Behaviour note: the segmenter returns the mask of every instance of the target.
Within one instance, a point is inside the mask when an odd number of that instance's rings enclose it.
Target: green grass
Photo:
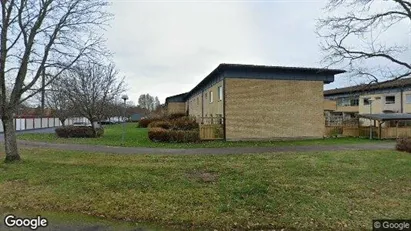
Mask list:
[[[133,123],[126,124],[126,133],[124,146],[121,142],[122,136],[122,125],[116,125],[106,126],[104,136],[99,138],[60,138],[53,134],[20,134],[17,139],[32,141],[38,141],[58,143],[66,143],[85,144],[98,145],[115,146],[138,147],[152,147],[175,148],[206,148],[229,147],[247,147],[258,146],[262,147],[267,146],[279,146],[302,145],[322,145],[345,144],[380,142],[382,141],[371,141],[367,139],[359,138],[331,138],[325,139],[305,140],[283,141],[248,141],[234,142],[214,141],[210,141],[198,143],[185,143],[181,144],[177,143],[158,143],[150,141],[147,134],[148,130],[145,128],[137,128],[137,124]]]
[[[392,151],[350,151],[311,153],[289,153],[238,155],[116,155],[34,149],[21,150],[24,161],[16,164],[8,164],[0,163],[0,207],[15,210],[23,210],[80,213],[110,219],[146,223],[164,226],[169,229],[205,229],[209,230],[258,229],[317,230],[371,230],[372,219],[384,218],[405,219],[411,217],[411,154]],[[4,159],[4,154],[0,154],[0,159]]]

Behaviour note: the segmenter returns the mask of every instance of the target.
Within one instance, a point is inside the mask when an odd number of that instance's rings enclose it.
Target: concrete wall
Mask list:
[[[230,78],[226,80],[226,103],[225,107],[226,125],[226,140],[272,139],[293,138],[318,138],[323,137],[325,128],[324,121],[324,111],[323,82],[319,81],[266,80],[258,79],[242,79]]]
[[[169,104],[168,102],[167,108],[167,112],[168,114],[179,113],[186,113],[186,112],[185,108],[186,110],[185,103],[183,102],[170,102]]]

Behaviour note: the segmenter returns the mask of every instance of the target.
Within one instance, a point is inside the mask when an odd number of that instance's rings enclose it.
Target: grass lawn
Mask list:
[[[250,141],[234,142],[214,141],[210,141],[198,143],[156,143],[149,140],[147,135],[148,129],[144,128],[137,128],[137,123],[128,123],[126,126],[126,134],[124,147],[152,147],[175,148],[204,148],[208,147],[212,148],[219,147],[229,147],[272,146],[303,145],[317,145],[340,144],[367,143],[372,142],[382,142],[377,140],[370,141],[369,139],[359,138],[334,138],[310,140],[288,141]],[[62,143],[90,144],[95,145],[118,146],[122,146],[121,142],[122,132],[122,125],[111,125],[105,127],[105,133],[103,137],[97,138],[60,138],[54,134],[20,134],[17,138],[23,140]]]
[[[123,155],[97,154],[39,149],[22,150],[23,162],[15,164],[0,163],[0,207],[15,210],[23,210],[78,213],[111,219],[160,225],[169,229],[205,229],[209,230],[254,229],[321,230],[371,230],[372,219],[385,218],[402,219],[411,218],[411,154],[392,151],[350,151],[311,153],[289,153],[238,155]],[[0,154],[0,159],[4,159],[4,154]]]

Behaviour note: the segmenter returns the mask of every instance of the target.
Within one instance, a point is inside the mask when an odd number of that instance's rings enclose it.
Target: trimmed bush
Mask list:
[[[148,133],[149,138],[151,141],[158,142],[169,142],[182,143],[195,142],[199,142],[200,140],[199,135],[199,131],[197,130],[183,131],[185,130],[168,130],[161,128],[151,128]]]
[[[399,138],[395,141],[397,142],[396,146],[396,150],[401,151],[403,151],[411,153],[411,138]]]
[[[150,128],[149,133],[148,131],[148,136],[151,141],[158,142],[169,142],[168,130],[161,128]]]
[[[174,130],[186,130],[184,131],[191,130],[198,130],[199,128],[199,124],[193,119],[189,117],[182,117],[171,121],[172,126],[171,129]]]
[[[97,134],[95,136],[92,127],[84,126],[67,126],[65,127],[60,127],[55,129],[55,133],[56,133],[58,137],[67,138],[92,138],[101,137],[104,133],[104,129],[102,128],[96,128],[96,132]]]
[[[174,113],[169,115],[168,114],[167,119],[172,120],[178,119],[184,117],[186,117],[186,114],[184,113]]]
[[[162,120],[160,121],[156,121],[152,122],[147,126],[150,128],[158,128],[169,129],[173,126],[172,125],[169,121]]]
[[[142,128],[147,128],[149,124],[155,121],[158,121],[162,119],[158,118],[143,118],[145,119],[141,119],[139,122],[139,127]]]

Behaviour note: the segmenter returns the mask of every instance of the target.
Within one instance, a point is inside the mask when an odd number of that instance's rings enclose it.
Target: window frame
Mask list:
[[[363,98],[362,102],[363,100],[363,105],[366,106],[370,105],[370,100],[369,102],[370,98],[368,96],[367,98]]]
[[[405,96],[405,100],[406,104],[411,104],[411,93],[406,93]],[[408,101],[407,97],[410,97]]]
[[[395,104],[396,100],[396,99],[395,95],[389,95],[385,96],[385,103],[386,105],[389,104],[387,105]],[[389,97],[393,97],[394,100],[392,101],[387,101],[388,96]]]
[[[221,101],[223,100],[223,90],[222,86],[220,86],[217,88],[218,94],[218,100]]]
[[[213,91],[209,91],[209,95],[210,95],[209,99],[209,103],[213,103]]]

